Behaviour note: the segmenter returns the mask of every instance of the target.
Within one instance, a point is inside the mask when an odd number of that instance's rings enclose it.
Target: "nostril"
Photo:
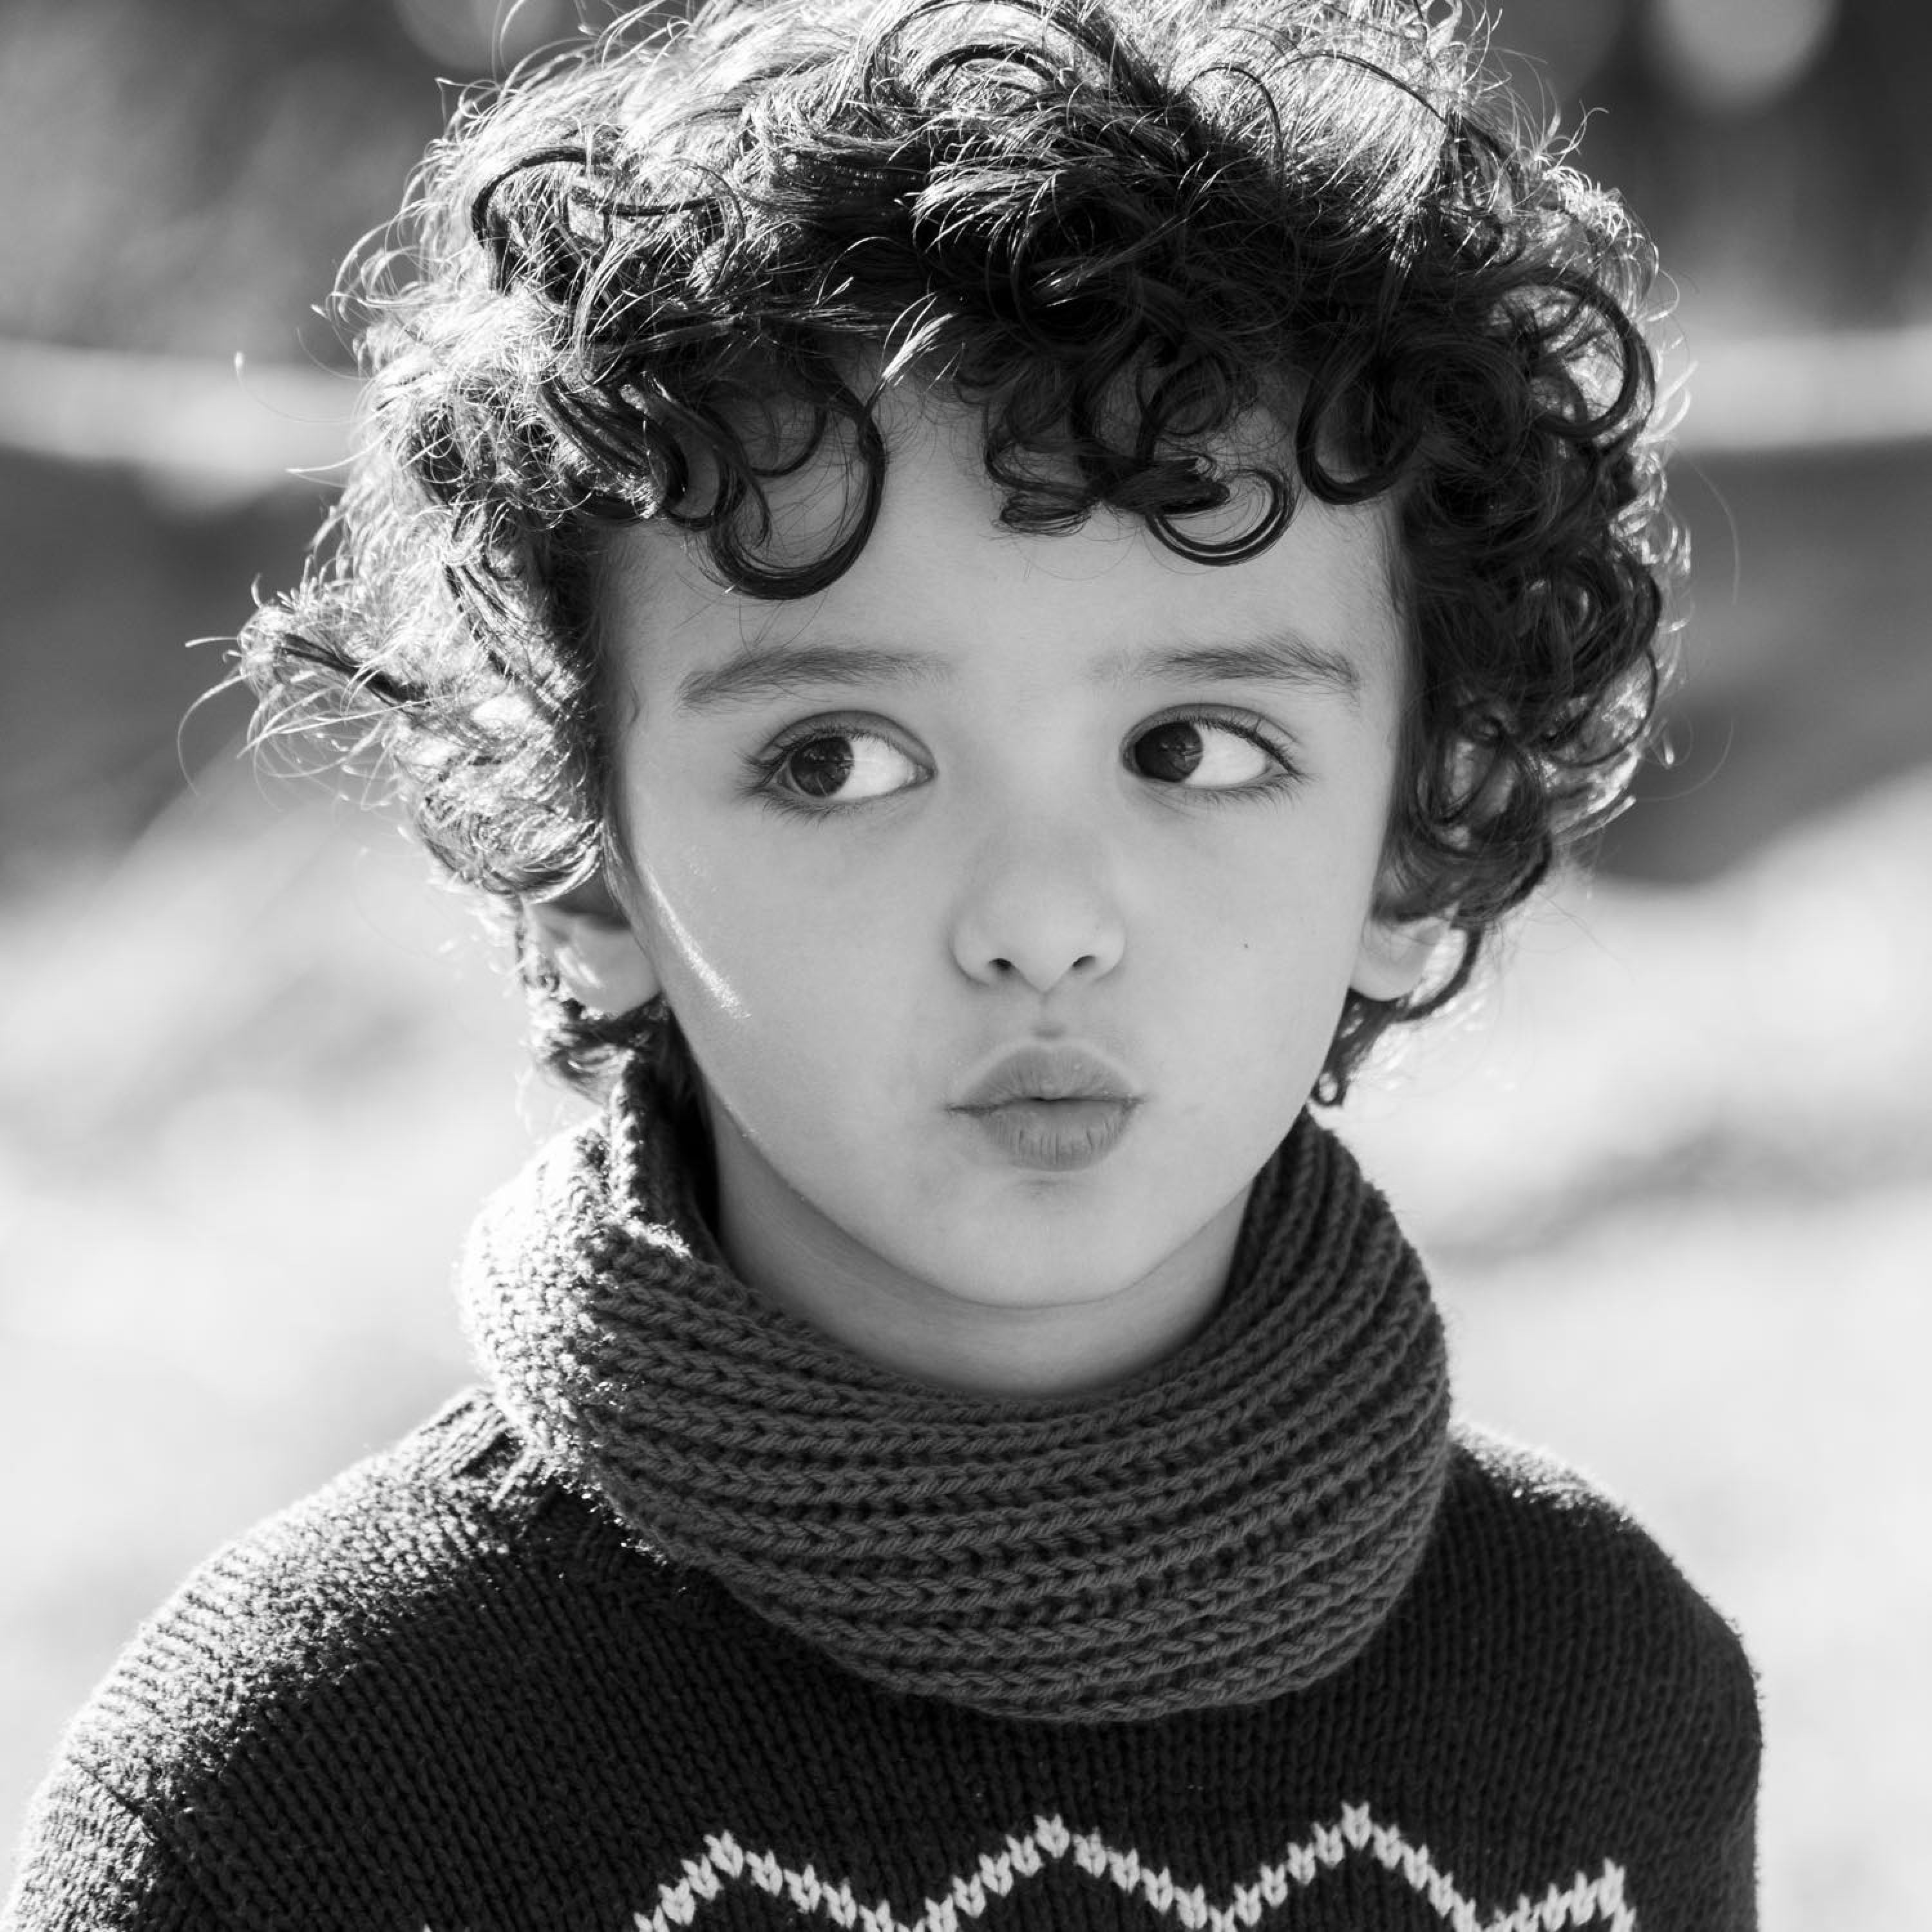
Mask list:
[[[987,962],[988,969],[999,977],[1010,976],[1021,973],[1022,969],[1011,959],[1004,957],[994,957]],[[1070,962],[1066,970],[1072,973],[1098,970],[1100,962],[1097,955],[1088,953],[1078,956]]]

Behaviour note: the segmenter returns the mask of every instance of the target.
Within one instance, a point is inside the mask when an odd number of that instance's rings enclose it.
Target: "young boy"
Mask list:
[[[1638,1528],[1561,1469],[1450,1426],[1442,1340],[1423,1273],[1384,1204],[1306,1103],[1336,1100],[1378,1034],[1453,994],[1495,923],[1620,796],[1654,708],[1661,588],[1673,563],[1639,310],[1648,264],[1623,214],[1506,118],[1441,9],[1376,0],[773,0],[658,34],[633,22],[460,116],[360,294],[371,414],[326,561],[242,640],[272,730],[314,725],[394,775],[430,849],[512,910],[550,1062],[605,1096],[597,1124],[549,1150],[478,1223],[462,1286],[488,1388],[213,1560],[142,1634],[71,1733],[34,1816],[10,1926],[170,1928],[1245,1928],[1707,1932],[1753,1924],[1754,1686],[1736,1640]]]

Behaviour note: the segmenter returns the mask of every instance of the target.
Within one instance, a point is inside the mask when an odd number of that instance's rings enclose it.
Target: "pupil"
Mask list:
[[[800,792],[820,799],[835,796],[850,776],[854,764],[849,741],[842,737],[830,736],[810,740],[794,748],[788,760],[793,781]]]
[[[1136,741],[1133,748],[1134,767],[1143,776],[1168,782],[1183,782],[1199,765],[1204,750],[1199,729],[1186,721],[1177,721],[1154,728]]]

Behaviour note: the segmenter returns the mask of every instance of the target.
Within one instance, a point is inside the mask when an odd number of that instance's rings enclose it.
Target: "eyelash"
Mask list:
[[[1282,795],[1301,784],[1305,775],[1274,728],[1257,713],[1236,710],[1185,706],[1148,718],[1138,724],[1124,744],[1123,752],[1139,738],[1164,725],[1184,723],[1222,729],[1250,742],[1275,760],[1280,770],[1241,786],[1218,788],[1190,788],[1177,784],[1162,785],[1149,780],[1150,788],[1163,796],[1174,796],[1189,805],[1208,803],[1222,806]]]
[[[842,806],[835,802],[815,802],[782,788],[778,782],[793,752],[819,738],[868,736],[892,745],[914,764],[924,765],[882,722],[862,715],[833,714],[805,720],[788,728],[748,762],[752,778],[747,790],[760,802],[788,817],[818,821],[855,810],[858,803],[886,803],[904,794]],[[1226,730],[1251,742],[1276,762],[1281,769],[1263,778],[1240,786],[1195,788],[1146,781],[1149,789],[1158,794],[1175,795],[1190,804],[1209,803],[1220,806],[1279,795],[1300,784],[1305,776],[1266,721],[1251,712],[1182,708],[1141,721],[1122,744],[1122,764],[1126,766],[1126,752],[1137,740],[1165,725],[1185,723]]]
[[[802,746],[819,739],[842,736],[873,738],[892,746],[914,764],[925,767],[925,760],[913,754],[882,722],[862,714],[833,714],[806,719],[782,732],[770,746],[748,760],[752,778],[748,790],[760,802],[788,817],[818,821],[856,809],[855,805],[812,802],[802,795],[784,790],[778,783],[789,758]],[[888,799],[860,802],[886,803]]]

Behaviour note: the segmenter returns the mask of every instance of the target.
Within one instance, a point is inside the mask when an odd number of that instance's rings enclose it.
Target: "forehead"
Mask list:
[[[1238,563],[1206,564],[1166,549],[1139,519],[1100,511],[1069,533],[1014,531],[1000,523],[1002,494],[984,471],[976,418],[958,410],[889,398],[884,423],[890,456],[878,520],[864,549],[844,574],[812,597],[772,602],[725,588],[706,567],[703,542],[661,522],[624,526],[610,540],[601,591],[607,638],[636,695],[654,704],[704,698],[756,682],[788,656],[802,672],[828,651],[919,662],[932,680],[968,680],[978,668],[1047,688],[1072,677],[1094,683],[1159,671],[1184,654],[1197,666],[1216,653],[1273,653],[1280,670],[1359,700],[1390,692],[1400,682],[1401,629],[1394,590],[1392,514],[1384,502],[1337,508],[1302,494],[1286,532],[1269,548]],[[860,482],[834,457],[823,455],[772,486],[771,560],[794,567],[836,542]],[[1210,542],[1250,526],[1266,503],[1258,483],[1220,518],[1191,521],[1188,532]]]

